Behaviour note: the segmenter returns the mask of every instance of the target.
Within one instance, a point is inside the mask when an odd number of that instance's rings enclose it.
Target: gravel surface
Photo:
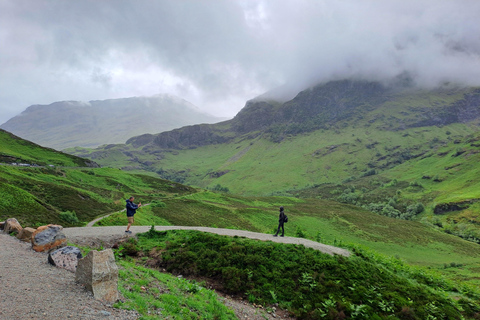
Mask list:
[[[137,312],[116,309],[97,300],[81,286],[74,282],[75,274],[66,270],[54,267],[47,262],[48,255],[44,253],[37,253],[31,249],[31,244],[22,242],[15,238],[0,232],[0,319],[4,320],[43,319],[138,319]]]

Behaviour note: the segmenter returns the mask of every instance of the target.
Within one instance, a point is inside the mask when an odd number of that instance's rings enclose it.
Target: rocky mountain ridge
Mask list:
[[[406,107],[411,111],[399,115],[392,116],[390,120],[395,123],[390,130],[468,122],[480,118],[480,88],[443,88],[427,91],[409,87],[389,86],[377,82],[346,80],[341,80],[319,85],[300,92],[291,100],[283,103],[276,101],[259,98],[248,101],[245,106],[232,120],[210,125],[195,125],[157,134],[145,135],[131,138],[125,143],[138,147],[150,145],[162,149],[186,149],[207,145],[225,143],[245,134],[252,136],[260,134],[269,135],[272,140],[278,142],[287,136],[299,134],[338,125],[342,121],[351,122],[362,118],[366,114],[389,104],[394,108],[400,104],[412,104]],[[433,101],[429,101],[431,93],[434,97]],[[382,118],[379,113],[376,118]]]

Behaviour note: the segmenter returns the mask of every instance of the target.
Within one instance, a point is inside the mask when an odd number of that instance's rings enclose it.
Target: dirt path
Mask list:
[[[260,233],[241,230],[216,228],[198,227],[170,226],[155,226],[156,231],[175,230],[195,230],[222,235],[243,237],[265,241],[271,241],[281,243],[300,244],[331,255],[336,254],[349,257],[350,253],[348,250],[332,246],[301,238],[289,237],[274,237],[269,234]],[[121,238],[129,236],[125,232],[125,226],[110,226],[108,227],[87,227],[65,228],[64,232],[68,240],[75,243],[88,245],[89,242],[96,243],[101,240],[106,243],[110,243],[116,241]],[[132,226],[130,230],[132,231],[131,236],[139,233],[146,232],[152,227],[148,226]]]
[[[74,283],[74,274],[64,269],[59,269],[48,264],[47,259],[48,255],[44,253],[38,253],[32,250],[29,243],[22,242],[14,237],[4,234],[0,230],[0,319],[10,320],[37,319],[138,319],[138,314],[134,311],[127,311],[113,308],[97,300],[81,286]]]

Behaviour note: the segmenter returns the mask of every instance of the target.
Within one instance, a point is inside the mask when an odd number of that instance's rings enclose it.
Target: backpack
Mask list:
[[[288,222],[288,218],[286,214],[284,214],[284,221],[285,223]]]

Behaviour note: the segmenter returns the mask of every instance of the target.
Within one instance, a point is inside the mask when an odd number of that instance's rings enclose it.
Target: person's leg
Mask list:
[[[280,228],[281,224],[279,223],[276,234],[273,236],[277,236],[280,230]]]
[[[133,215],[132,217],[128,217],[128,223],[127,227],[126,232],[129,232],[129,230],[131,226],[134,222],[134,220]]]
[[[284,223],[281,224],[282,229],[282,233],[281,237],[284,237]]]

